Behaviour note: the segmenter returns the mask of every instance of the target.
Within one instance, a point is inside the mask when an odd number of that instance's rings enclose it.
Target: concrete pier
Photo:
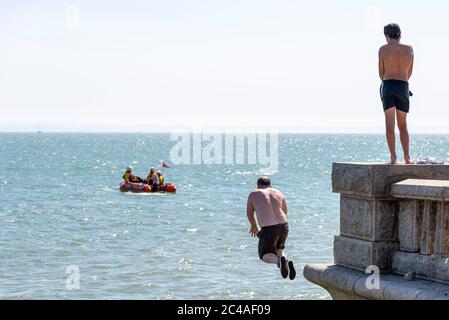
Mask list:
[[[305,265],[304,274],[306,279],[326,289],[334,299],[449,299],[449,165],[395,165],[364,163],[334,163],[332,170],[332,184],[333,192],[340,193],[340,234],[334,237],[334,265]],[[375,288],[366,282],[373,279],[372,270],[379,270],[379,286]]]

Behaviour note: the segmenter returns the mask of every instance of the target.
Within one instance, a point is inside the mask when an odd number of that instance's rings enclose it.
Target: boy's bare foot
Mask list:
[[[389,163],[389,164],[393,165],[397,164],[397,158],[395,157],[391,157],[391,159]]]
[[[409,158],[405,158],[405,163],[408,164],[414,164],[416,163]]]

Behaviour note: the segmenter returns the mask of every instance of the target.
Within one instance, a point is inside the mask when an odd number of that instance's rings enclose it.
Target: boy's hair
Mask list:
[[[384,35],[392,39],[400,39],[401,37],[401,30],[398,24],[394,23],[390,23],[384,27]]]

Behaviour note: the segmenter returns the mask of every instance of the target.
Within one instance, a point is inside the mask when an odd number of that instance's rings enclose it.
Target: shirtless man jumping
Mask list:
[[[379,75],[382,81],[381,90],[381,97],[386,119],[386,136],[391,157],[390,164],[397,164],[397,158],[395,148],[395,123],[397,117],[397,123],[400,133],[400,139],[404,154],[404,159],[406,164],[413,164],[409,152],[409,136],[406,119],[409,111],[409,98],[410,94],[408,81],[412,75],[414,58],[412,46],[400,44],[401,32],[399,25],[395,24],[390,24],[384,27],[384,34],[386,38],[387,44],[381,47],[379,51]]]
[[[286,201],[284,195],[276,189],[272,188],[270,178],[263,176],[258,179],[257,184],[257,189],[251,192],[248,197],[247,206],[247,217],[251,226],[249,233],[254,237],[259,237],[258,253],[261,260],[267,263],[277,264],[280,269],[283,278],[289,277],[292,281],[296,276],[296,272],[292,261],[288,261],[284,254],[285,243],[288,235],[288,224],[286,215],[288,211]],[[260,232],[254,217],[254,212],[256,212],[257,220],[261,228]]]

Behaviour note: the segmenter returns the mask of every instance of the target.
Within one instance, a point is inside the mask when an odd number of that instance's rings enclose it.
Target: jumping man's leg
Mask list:
[[[395,148],[395,124],[396,108],[392,107],[385,111],[386,134],[386,137],[390,153],[391,160],[390,163],[392,164],[396,164],[397,160],[397,158]]]
[[[267,263],[276,264],[278,263],[278,257],[273,253],[267,253],[263,255],[262,260]]]
[[[407,164],[411,164],[415,163],[411,160],[409,152],[409,136],[406,118],[407,120],[407,113],[397,110],[396,112],[398,128],[400,132],[400,139],[402,146],[404,154],[404,159],[406,163]]]
[[[280,263],[284,262],[284,267],[288,273],[288,275],[291,280],[295,279],[296,275],[296,270],[295,270],[293,262],[286,259],[284,260],[280,258],[283,257],[285,258],[285,253],[284,249],[278,249],[277,251],[277,255],[280,259],[278,260],[280,260],[279,264],[282,264]],[[281,272],[283,271],[282,269]]]
[[[277,257],[285,256],[284,249],[277,249]]]

